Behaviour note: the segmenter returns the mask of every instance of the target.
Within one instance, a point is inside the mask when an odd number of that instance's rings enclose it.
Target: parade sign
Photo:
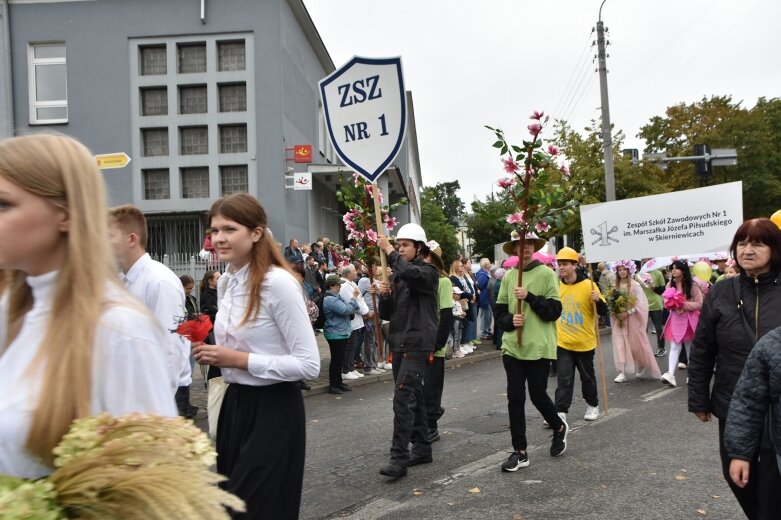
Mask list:
[[[735,182],[708,187],[604,203],[581,206],[580,210],[586,257],[591,262],[679,255],[727,250],[737,229],[743,221],[742,210],[742,182]]]
[[[372,183],[377,179],[397,156],[405,136],[407,121],[407,105],[400,57],[375,59],[355,56],[341,67],[319,82],[327,131],[337,153],[344,163],[350,166],[359,174]]]

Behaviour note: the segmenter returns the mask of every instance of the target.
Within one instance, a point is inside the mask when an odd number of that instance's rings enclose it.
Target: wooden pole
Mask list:
[[[606,386],[603,351],[599,327],[599,322],[596,304],[592,299],[592,306],[594,314],[595,324],[595,332],[597,340],[597,349],[599,353],[599,362],[601,381],[602,385],[605,416],[609,415],[608,396]],[[589,273],[589,277],[592,287],[592,291],[595,291],[595,285],[593,279],[593,273]]]
[[[518,271],[519,269],[517,284],[518,288],[522,287],[524,265],[523,258],[525,243],[525,232],[521,232],[518,247],[518,256],[519,260],[518,265]],[[516,329],[517,340],[519,349],[522,347],[523,326],[521,326]],[[517,299],[516,312],[518,314],[522,314],[524,300]]]
[[[382,212],[379,198],[380,188],[376,182],[372,184],[372,190],[374,205],[376,226],[378,234],[384,234],[382,219]],[[382,282],[388,282],[387,265],[387,258],[384,251],[379,251],[382,270],[381,276]]]

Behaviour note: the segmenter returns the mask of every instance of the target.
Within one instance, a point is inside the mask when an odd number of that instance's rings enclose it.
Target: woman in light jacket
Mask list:
[[[339,275],[328,275],[325,280],[326,290],[322,306],[325,318],[323,333],[329,345],[331,356],[329,367],[329,393],[338,394],[352,390],[342,379],[342,367],[346,346],[352,332],[351,323],[351,316],[358,312],[359,306],[357,299],[360,293],[359,288],[355,288],[351,299],[346,303],[340,296],[340,291],[343,280]]]

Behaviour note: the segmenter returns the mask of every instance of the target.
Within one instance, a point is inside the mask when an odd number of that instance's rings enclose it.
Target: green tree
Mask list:
[[[446,268],[455,259],[459,256],[459,246],[456,235],[456,229],[448,220],[438,202],[432,195],[432,191],[428,188],[424,188],[420,199],[421,207],[421,224],[425,231],[428,239],[438,241],[442,250],[442,258]]]
[[[473,240],[473,256],[486,257],[493,262],[495,258],[494,253],[494,245],[509,240],[512,227],[505,221],[508,215],[518,210],[513,201],[503,192],[496,196],[488,195],[484,201],[475,200],[471,204],[472,212],[466,218],[469,235]]]
[[[439,183],[432,187],[425,187],[424,191],[439,205],[450,224],[457,228],[459,221],[465,214],[465,206],[457,193],[460,188],[460,184],[458,180],[454,181]]]
[[[741,102],[734,102],[730,96],[712,96],[690,104],[681,103],[668,108],[663,116],[654,116],[648,124],[642,127],[638,136],[647,141],[646,152],[663,152],[670,156],[680,156],[693,155],[694,144],[707,144],[714,148],[736,148],[738,157],[738,165],[729,167],[716,166],[707,182],[713,184],[737,181],[743,181],[743,195],[744,219],[770,215],[780,207],[781,193],[781,99],[759,99],[754,107],[749,109],[741,107]],[[693,162],[670,163],[665,176],[668,187],[674,190],[688,189],[700,186],[700,181],[695,174]]]

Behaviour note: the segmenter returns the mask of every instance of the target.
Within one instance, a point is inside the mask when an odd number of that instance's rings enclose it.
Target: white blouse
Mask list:
[[[108,287],[107,294],[116,304],[108,306],[101,316],[96,328],[93,354],[91,411],[94,415],[103,412],[120,415],[136,412],[172,416],[177,415],[174,397],[176,383],[167,369],[167,360],[171,346],[150,315],[123,302],[131,299],[118,288]],[[40,364],[31,365],[38,353],[50,316],[57,271],[26,279],[32,290],[34,304],[25,316],[21,329],[7,349],[0,354],[0,473],[23,478],[38,478],[52,471],[25,449],[29,428],[42,386],[43,368]],[[7,322],[7,298],[3,297],[0,313],[0,341],[5,339]],[[62,349],[68,348],[68,338],[62,338]]]
[[[247,282],[248,264],[234,273],[227,272],[218,279],[218,312],[216,316],[214,331],[217,344],[240,351],[249,353],[248,370],[233,368],[221,368],[225,382],[254,386],[265,386],[283,382],[317,379],[320,369],[319,351],[301,291],[301,285],[290,273],[277,267],[271,267],[265,275],[260,294],[261,302],[258,317],[240,325],[247,307],[249,292]]]

